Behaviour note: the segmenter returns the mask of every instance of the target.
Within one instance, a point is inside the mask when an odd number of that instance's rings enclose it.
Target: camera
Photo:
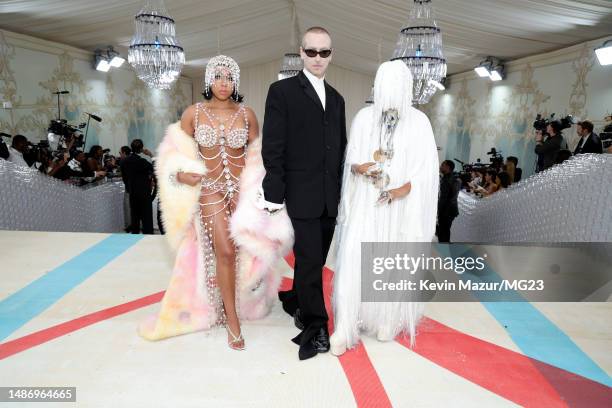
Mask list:
[[[76,139],[71,147],[78,149],[84,147],[84,138],[81,129],[86,128],[86,123],[81,123],[76,126],[67,123],[66,119],[61,119],[57,120],[51,120],[48,129],[48,141],[54,150],[68,147],[67,146],[68,141],[71,137]]]
[[[533,124],[534,129],[541,131],[543,134],[546,133],[546,129],[548,125],[551,122],[555,120],[555,113],[551,114],[549,118],[545,118],[539,113],[538,113],[535,120]],[[558,120],[561,124],[561,129],[566,129],[571,127],[574,123],[572,115],[566,115],[566,116]]]
[[[490,161],[490,167],[491,167],[497,170],[501,169],[503,166],[504,161],[504,157],[501,155],[502,151],[498,152],[493,146],[490,151],[486,153],[487,155],[491,156]]]

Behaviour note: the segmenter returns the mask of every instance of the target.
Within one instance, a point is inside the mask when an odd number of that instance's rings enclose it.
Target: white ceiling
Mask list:
[[[187,65],[183,74],[198,77],[208,58],[217,54],[219,37],[222,52],[234,57],[243,67],[279,59],[283,53],[291,51],[292,8],[295,4],[299,30],[318,24],[331,31],[335,50],[334,64],[356,71],[373,74],[378,64],[378,43],[382,44],[382,60],[391,56],[398,33],[406,21],[412,0],[165,0],[170,15],[176,20],[178,38],[186,52]],[[443,34],[444,52],[449,64],[449,73],[471,70],[485,56],[491,55],[507,60],[549,51],[612,34],[612,2],[608,0],[432,0],[437,19]],[[133,32],[133,18],[143,5],[145,0],[0,0],[0,28],[67,44],[92,51],[98,47],[112,45],[125,55]]]

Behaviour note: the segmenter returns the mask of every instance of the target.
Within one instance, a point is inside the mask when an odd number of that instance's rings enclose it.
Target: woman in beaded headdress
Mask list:
[[[220,325],[227,327],[228,343],[231,348],[240,350],[245,347],[239,319],[253,319],[263,317],[270,309],[280,282],[280,275],[274,272],[273,264],[291,248],[293,238],[291,226],[286,213],[280,217],[269,217],[254,205],[256,192],[265,172],[260,154],[261,144],[258,134],[258,122],[253,111],[241,103],[243,98],[239,93],[240,71],[237,63],[230,57],[219,55],[209,61],[206,68],[203,89],[204,102],[194,104],[186,109],[179,122],[170,126],[159,148],[156,166],[156,171],[160,186],[160,201],[166,234],[177,255],[172,280],[162,302],[162,311],[139,328],[143,337],[154,340]]]

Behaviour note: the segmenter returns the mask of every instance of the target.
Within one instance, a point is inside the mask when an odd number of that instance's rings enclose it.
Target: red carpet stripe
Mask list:
[[[509,400],[526,407],[600,407],[609,406],[612,399],[612,393],[609,387],[573,373],[558,368],[513,351],[460,332],[431,319],[425,317],[419,327],[416,345],[413,351],[433,362]],[[397,341],[409,349],[409,340],[401,336]]]
[[[413,351],[456,374],[461,376],[511,401],[527,407],[535,406],[607,407],[612,399],[611,388],[575,374],[527,357],[521,354],[465,334],[425,317],[419,328],[417,343]],[[0,344],[0,360],[96,323],[158,302],[163,298],[164,290],[157,293],[106,309]],[[361,407],[381,406],[385,407],[392,406],[364,347],[360,346],[344,354],[339,360],[354,394],[357,405]],[[326,306],[331,317],[330,298],[333,272],[325,267],[323,276]],[[281,290],[291,289],[292,278],[283,278]],[[401,337],[398,342],[408,348],[408,341]],[[294,260],[291,255],[285,259],[293,268]],[[329,329],[333,328],[332,320]]]
[[[349,383],[358,407],[392,407],[391,403],[380,379],[370,359],[364,346],[360,343],[357,347],[339,357],[339,361]],[[332,284],[333,278],[333,271],[326,267],[323,269],[323,283],[324,297],[327,311],[329,318],[329,332],[333,334],[333,315],[331,305]],[[291,289],[292,279],[288,278],[284,278],[281,290],[286,290]],[[284,259],[294,269],[295,260],[292,253]]]
[[[0,360],[4,359],[18,353],[29,349],[62,336],[99,322],[161,301],[165,291],[161,291],[152,295],[140,298],[133,301],[95,312],[28,335],[17,339],[0,344]]]

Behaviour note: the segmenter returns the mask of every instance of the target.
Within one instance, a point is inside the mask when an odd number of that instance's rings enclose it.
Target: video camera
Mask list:
[[[539,130],[545,135],[547,127],[550,122],[554,121],[555,113],[551,114],[549,118],[545,118],[540,114],[538,113],[535,120],[533,124],[534,129]],[[561,124],[561,129],[566,129],[571,127],[574,123],[572,115],[568,115],[558,120]]]
[[[60,150],[67,147],[68,140],[71,138],[75,139],[71,148],[78,149],[82,149],[84,145],[84,137],[81,129],[86,128],[86,123],[81,123],[75,126],[67,123],[66,119],[59,119],[55,120],[51,120],[48,129],[48,141],[53,149],[54,150]]]

